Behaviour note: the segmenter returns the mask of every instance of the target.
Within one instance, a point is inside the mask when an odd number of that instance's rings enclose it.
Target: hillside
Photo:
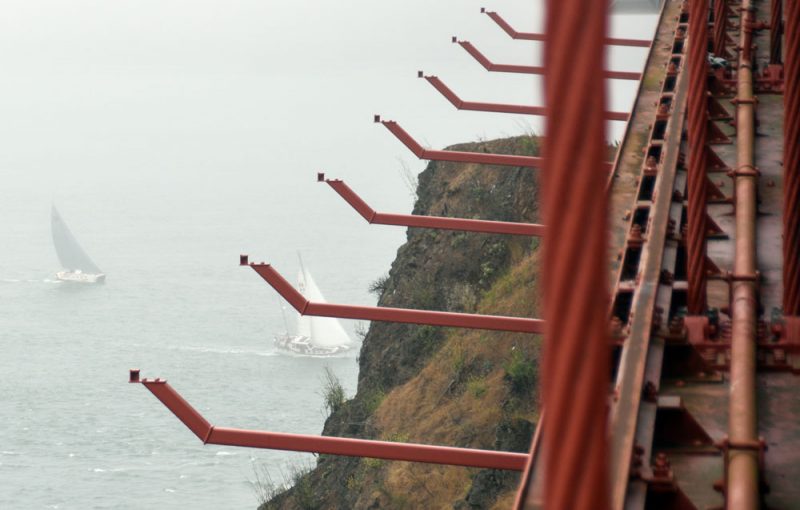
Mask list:
[[[359,359],[360,371],[356,396],[337,407],[325,423],[323,434],[526,452],[539,413],[535,391],[538,373],[539,339],[530,335],[374,322],[365,336]],[[408,229],[406,243],[400,247],[388,275],[374,282],[380,305],[397,307],[537,317],[536,291],[539,241],[535,238],[417,229]],[[517,473],[343,457],[319,456],[315,469],[295,480],[295,486],[261,507],[281,509],[342,508],[508,508],[517,485]],[[433,162],[420,175],[415,214],[532,222],[538,222],[538,172],[533,169]],[[540,140],[530,135],[454,146],[448,149],[526,155],[537,155]]]

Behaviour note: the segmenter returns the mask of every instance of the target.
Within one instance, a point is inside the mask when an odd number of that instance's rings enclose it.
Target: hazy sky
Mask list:
[[[415,78],[417,68],[438,75],[464,99],[541,104],[539,77],[487,72],[449,38],[454,34],[472,41],[496,63],[536,63],[539,44],[512,40],[478,10],[483,5],[501,13],[519,30],[542,29],[541,1],[365,1],[325,2],[317,0],[267,1],[74,0],[5,1],[0,19],[0,59],[5,73],[0,85],[3,141],[1,164],[31,162],[30,149],[37,161],[51,163],[50,157],[96,157],[86,152],[137,158],[146,150],[171,150],[161,137],[175,137],[178,145],[193,139],[201,146],[234,138],[243,144],[260,140],[265,150],[279,151],[292,145],[286,137],[300,137],[340,153],[312,159],[311,166],[347,163],[364,143],[377,144],[388,159],[408,154],[370,122],[373,112],[398,120],[415,135],[434,146],[519,132],[522,124],[537,125],[537,119],[472,112],[458,112],[426,83]],[[648,37],[653,23],[646,18],[620,17],[614,23],[615,34]],[[614,50],[613,68],[639,69],[645,49]],[[613,82],[612,108],[628,108],[634,83]],[[123,153],[107,145],[120,137],[136,138],[140,142]],[[236,154],[227,154],[233,164],[239,163]]]
[[[378,210],[405,213],[412,201],[399,174],[400,159],[415,173],[425,166],[381,126],[372,123],[373,114],[396,120],[423,144],[436,148],[465,141],[514,135],[542,128],[538,117],[458,111],[416,73],[436,74],[465,100],[542,105],[540,77],[488,72],[461,48],[449,42],[452,35],[471,41],[495,63],[540,63],[541,44],[511,39],[479,10],[481,6],[500,12],[518,31],[542,30],[541,1],[405,0],[323,2],[319,0],[245,0],[229,2],[200,0],[5,0],[0,18],[0,159],[0,203],[4,194],[25,195],[21,218],[48,211],[51,199],[62,205],[66,221],[91,240],[92,214],[104,214],[117,223],[148,200],[174,201],[180,193],[186,200],[174,208],[186,226],[196,224],[187,211],[218,211],[233,215],[261,215],[252,221],[259,226],[277,217],[306,215],[315,208],[327,214],[296,223],[311,244],[315,232],[358,221],[338,197],[312,183],[317,170],[345,179]],[[613,34],[629,37],[650,37],[655,17],[620,16],[613,21]],[[646,49],[612,49],[612,69],[640,70]],[[613,109],[628,110],[637,84],[614,80],[610,102]],[[379,230],[370,241],[388,243],[387,260],[404,237],[402,229]],[[283,241],[292,260],[295,239]],[[0,240],[9,238],[8,225],[0,225]],[[253,206],[234,209],[249,197]],[[236,249],[251,249],[245,241]]]

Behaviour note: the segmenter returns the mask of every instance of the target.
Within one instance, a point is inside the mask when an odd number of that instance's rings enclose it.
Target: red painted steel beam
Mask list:
[[[436,311],[381,307],[374,307],[310,302],[270,265],[265,263],[247,263],[247,256],[243,255],[240,261],[241,265],[249,265],[293,307],[302,315],[331,317],[362,320],[396,322],[448,327],[507,331],[536,334],[542,333],[544,328],[543,321],[539,319]]]
[[[382,120],[379,115],[374,115],[375,123],[381,123],[420,159],[439,161],[521,167],[540,168],[543,162],[542,157],[510,155],[487,153],[425,149],[402,128],[394,121]],[[613,168],[611,163],[606,162],[605,167],[609,172]]]
[[[541,167],[542,157],[508,155],[457,151],[432,150],[425,149],[394,121],[381,120],[380,116],[376,115],[375,122],[381,123],[391,132],[419,158],[430,160],[508,166],[537,168]]]
[[[771,6],[770,29],[770,64],[780,64],[782,55],[782,45],[783,19],[783,0],[771,0]],[[788,0],[788,4],[796,3],[796,0]]]
[[[708,0],[692,0],[689,4],[689,38],[688,59],[689,83],[687,113],[688,154],[687,203],[687,232],[686,247],[688,288],[687,305],[689,315],[703,315],[706,310],[706,215],[707,192],[706,152],[708,121],[707,79],[708,73],[707,52],[708,30]]]
[[[784,179],[783,242],[783,282],[784,286],[783,303],[783,314],[790,316],[800,316],[800,4],[796,1],[789,1],[786,5],[785,30],[784,97],[784,160],[783,165]]]
[[[714,22],[713,45],[714,54],[720,57],[725,57],[726,34],[728,23],[728,11],[727,0],[715,0],[714,5]]]
[[[452,104],[459,110],[465,110],[491,112],[501,113],[524,114],[542,116],[546,115],[546,108],[541,106],[514,105],[510,104],[491,103],[464,101],[454,92],[448,87],[436,76],[424,76],[420,70],[418,76],[425,79],[445,97]],[[616,112],[606,111],[603,116],[608,120],[619,121],[628,121],[630,116],[627,112]]]
[[[544,509],[605,510],[611,506],[608,482],[608,447],[606,406],[610,368],[608,344],[607,213],[606,174],[602,171],[606,148],[603,115],[606,97],[605,82],[595,79],[604,69],[608,0],[548,0],[545,49],[546,74],[544,79],[546,103],[559,117],[548,116],[546,122],[547,135],[544,140],[545,167],[542,177],[544,215],[549,231],[559,234],[545,237],[543,276],[546,325],[543,367],[542,395],[546,412],[543,425],[544,483]],[[535,508],[530,482],[518,494],[516,508]]]
[[[141,383],[177,417],[205,444],[247,447],[373,458],[482,468],[521,471],[527,459],[527,455],[519,453],[428,445],[286,433],[219,427],[212,425],[175,390],[164,380],[139,379],[139,370],[130,370],[130,383]]]
[[[482,65],[487,71],[540,75],[545,74],[545,68],[542,66],[533,66],[500,64],[496,64],[492,62],[468,41],[460,41],[454,36],[451,41],[458,44],[462,47]],[[596,76],[592,77],[592,81],[600,77],[611,79],[628,80],[639,81],[642,73],[636,72],[600,70]]]
[[[481,8],[481,12],[486,14],[512,38],[518,40],[541,41],[545,41],[545,34],[520,32],[516,30],[505,20],[497,13],[492,11],[488,11],[484,8]],[[649,48],[651,44],[650,40],[622,38],[617,38],[605,37],[604,44],[608,46],[620,46]]]
[[[540,237],[544,235],[545,225],[524,223],[480,220],[446,217],[383,213],[375,211],[348,186],[342,180],[334,179],[325,179],[323,174],[318,174],[318,180],[326,183],[333,189],[370,224],[376,224],[425,228],[431,228],[484,233],[520,235]]]

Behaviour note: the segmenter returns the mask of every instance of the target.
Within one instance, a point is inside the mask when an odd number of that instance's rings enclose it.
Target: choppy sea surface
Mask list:
[[[452,143],[520,134],[542,128],[535,118],[457,111],[415,73],[420,69],[439,76],[467,100],[541,105],[540,77],[488,73],[449,40],[453,33],[473,41],[496,62],[534,63],[530,43],[511,40],[479,11],[479,0],[350,2],[244,0],[234,3],[142,0],[112,2],[43,0],[5,4],[0,29],[0,210],[0,509],[254,508],[258,502],[251,483],[264,468],[275,481],[314,460],[312,455],[204,445],[143,387],[127,383],[129,368],[141,368],[143,377],[164,377],[214,425],[316,434],[325,420],[322,394],[325,366],[333,371],[351,396],[355,390],[357,349],[347,356],[326,359],[283,355],[273,350],[272,336],[285,330],[277,294],[250,269],[237,266],[240,252],[271,263],[291,281],[298,271],[297,250],[329,301],[365,305],[375,304],[368,285],[386,272],[404,236],[403,229],[368,225],[331,190],[315,181],[318,170],[344,179],[378,211],[409,212],[412,201],[402,170],[415,174],[424,167],[381,126],[370,122],[375,112],[397,120],[424,144],[439,148]],[[49,210],[54,202],[83,247],[108,276],[103,285],[66,284],[54,280],[59,267],[50,237]],[[541,29],[541,13],[533,4],[497,0],[493,5],[522,30]],[[654,18],[614,21],[616,35],[650,37]],[[639,69],[644,51],[615,49],[609,52],[615,70]],[[628,109],[635,84],[614,82],[611,108]],[[354,322],[345,325],[354,337]]]
[[[324,367],[329,367],[352,395],[357,373],[356,354],[328,359],[279,354],[272,348],[272,336],[285,330],[277,297],[251,269],[237,267],[239,247],[230,236],[240,204],[213,213],[199,209],[185,218],[196,225],[173,223],[176,210],[191,209],[182,195],[165,202],[138,197],[143,210],[134,212],[109,194],[95,195],[96,191],[74,194],[62,211],[87,250],[109,275],[105,285],[59,283],[52,272],[58,268],[49,239],[47,202],[4,195],[5,219],[13,219],[13,233],[4,222],[4,260],[0,270],[0,423],[0,508],[254,508],[257,502],[251,482],[266,468],[277,483],[297,468],[313,462],[311,455],[204,445],[143,387],[126,383],[128,368],[141,368],[143,376],[165,378],[212,423],[223,426],[318,434],[325,417],[322,398]],[[339,269],[349,264],[339,256],[325,257],[308,245],[303,257],[331,298],[344,302],[369,302],[364,275],[385,272],[386,253],[375,255],[383,264],[360,264],[346,272]],[[271,247],[264,232],[272,227],[245,221],[247,227],[233,227],[267,253],[278,253],[275,261],[293,281],[297,266],[293,248],[303,246],[299,239],[289,239],[284,247]],[[291,328],[295,314],[287,310]],[[10,257],[10,245],[20,248]]]

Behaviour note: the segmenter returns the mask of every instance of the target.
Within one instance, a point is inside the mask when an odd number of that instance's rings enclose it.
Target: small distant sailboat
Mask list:
[[[54,205],[51,210],[51,227],[54,246],[63,270],[56,273],[57,278],[64,281],[84,283],[96,283],[103,282],[106,276],[102,271],[90,258],[78,243]]]
[[[352,346],[351,340],[339,321],[335,318],[306,316],[298,315],[297,324],[297,334],[289,334],[287,322],[287,333],[274,337],[274,345],[280,349],[303,355],[322,356],[329,356],[339,354],[349,350]],[[301,261],[301,268],[298,275],[298,284],[299,290],[309,301],[322,303],[326,301],[310,274],[303,266]]]

